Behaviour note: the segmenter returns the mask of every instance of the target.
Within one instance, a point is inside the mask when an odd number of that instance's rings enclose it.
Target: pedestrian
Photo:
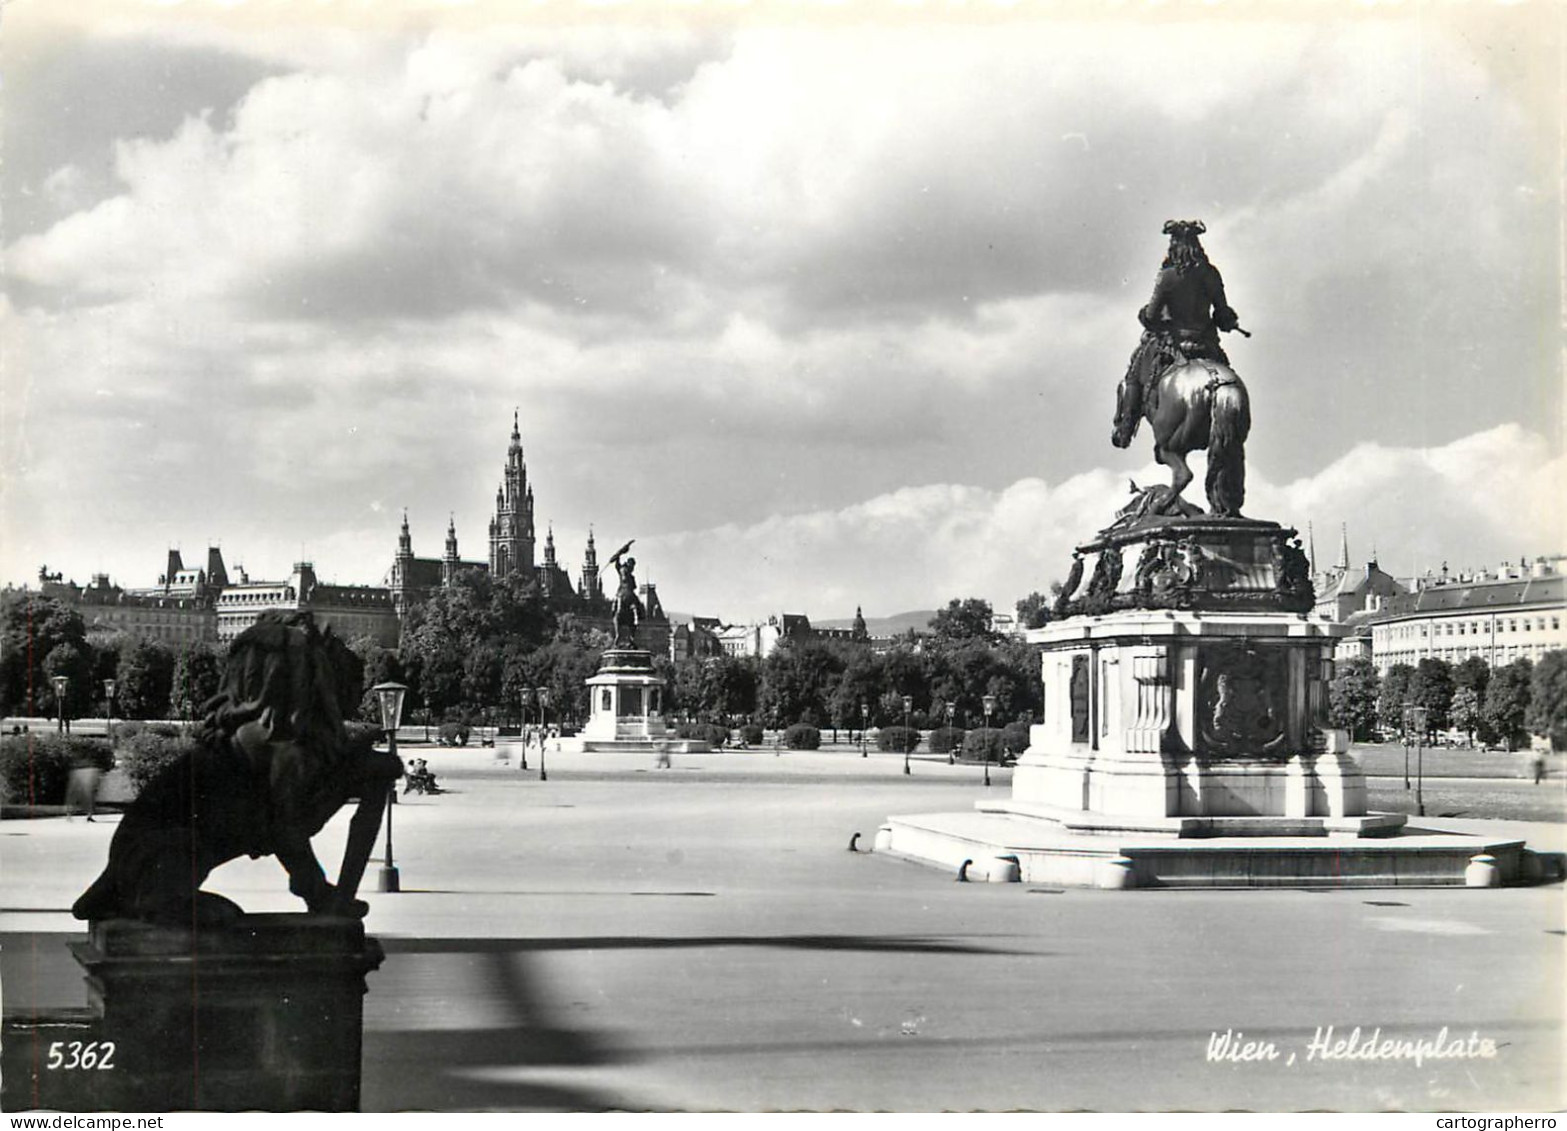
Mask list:
[[[94,822],[95,805],[101,771],[97,766],[85,761],[79,761],[69,772],[65,806],[65,813],[68,820],[73,818],[74,814],[78,809],[84,813],[88,822]]]
[[[654,768],[672,768],[669,742],[664,742],[659,745],[657,761]]]
[[[1543,753],[1536,755],[1533,764],[1533,770],[1534,772],[1533,781],[1535,785],[1540,784],[1546,775],[1546,762]]]

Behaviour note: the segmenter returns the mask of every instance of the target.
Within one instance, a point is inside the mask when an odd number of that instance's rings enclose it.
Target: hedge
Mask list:
[[[790,749],[797,750],[814,750],[819,749],[821,741],[821,733],[819,729],[808,724],[798,723],[788,727],[784,734],[784,745]]]
[[[114,765],[113,755],[104,739],[46,733],[0,736],[0,792],[6,802],[23,805],[60,805],[64,803],[70,771],[80,765],[87,764],[106,771]]]
[[[154,777],[184,754],[193,752],[197,745],[193,737],[177,732],[171,736],[164,727],[147,727],[121,741],[117,747],[120,764],[124,769],[134,791],[139,794]]]
[[[763,744],[765,736],[763,727],[753,724],[748,724],[740,727],[740,733],[743,743],[752,746],[759,746]]]
[[[1001,763],[1006,760],[1007,754],[1004,731],[996,728],[976,728],[969,731],[963,745],[961,757],[964,761]]]
[[[468,724],[459,722],[443,722],[439,728],[439,739],[441,744],[447,746],[465,746],[471,734],[471,730]]]
[[[963,728],[947,727],[942,727],[934,730],[930,733],[928,746],[931,752],[940,754],[954,751],[960,748],[965,734]]]
[[[705,742],[714,749],[719,749],[727,745],[729,733],[727,728],[716,724],[697,722],[682,722],[676,725],[676,737],[681,739],[701,741]]]
[[[1019,755],[1027,750],[1031,742],[1031,724],[1024,722],[1013,722],[1007,724],[1003,729],[1003,740],[1007,753],[1014,756]]]
[[[911,752],[919,747],[920,733],[916,728],[897,726],[880,727],[877,737],[878,748],[883,751],[898,752]]]

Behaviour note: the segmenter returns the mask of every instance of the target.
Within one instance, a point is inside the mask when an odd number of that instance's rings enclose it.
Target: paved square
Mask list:
[[[558,1110],[1558,1109],[1563,1105],[1563,887],[1474,890],[1125,892],[1063,891],[1026,884],[961,884],[941,873],[846,848],[854,831],[866,847],[888,813],[965,808],[984,790],[976,768],[918,759],[907,778],[899,756],[836,750],[813,753],[754,751],[676,757],[673,769],[655,770],[650,758],[550,753],[547,783],[482,749],[429,754],[448,794],[405,798],[395,810],[394,847],[404,892],[370,896],[370,929],[389,951],[366,1000],[365,1109]],[[63,944],[80,930],[64,910],[98,869],[114,826],[52,819],[4,822],[3,971],[7,1012],[84,1003],[81,979]],[[1309,1051],[1325,1027],[1415,1040],[1478,1034],[1498,1044],[1492,1059],[1321,1061]],[[271,860],[227,864],[209,884],[253,910],[296,910]],[[1276,1046],[1277,1061],[1210,1061],[1210,1043],[1228,1031]],[[319,839],[323,859],[336,859],[347,819],[336,820]],[[1528,826],[1531,842],[1561,834],[1561,826]]]

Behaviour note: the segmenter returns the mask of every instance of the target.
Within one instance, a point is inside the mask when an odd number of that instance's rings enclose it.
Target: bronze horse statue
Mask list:
[[[1229,366],[1217,360],[1178,360],[1163,370],[1144,399],[1142,416],[1127,411],[1129,381],[1139,380],[1136,372],[1130,369],[1119,385],[1113,442],[1118,447],[1128,447],[1144,417],[1153,429],[1156,461],[1172,469],[1171,487],[1152,489],[1143,514],[1170,514],[1192,509],[1179,498],[1194,476],[1186,458],[1191,451],[1206,449],[1208,454],[1205,488],[1211,512],[1218,517],[1239,517],[1244,500],[1245,461],[1244,446],[1251,424],[1249,398],[1245,385]]]

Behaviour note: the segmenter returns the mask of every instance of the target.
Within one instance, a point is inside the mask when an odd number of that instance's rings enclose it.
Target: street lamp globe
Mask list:
[[[65,715],[65,696],[69,680],[67,676],[57,675],[51,678],[57,706],[58,728],[63,734]]]
[[[405,697],[408,690],[407,686],[396,682],[384,682],[371,688],[377,697],[381,716],[382,729],[394,736],[400,725]]]

